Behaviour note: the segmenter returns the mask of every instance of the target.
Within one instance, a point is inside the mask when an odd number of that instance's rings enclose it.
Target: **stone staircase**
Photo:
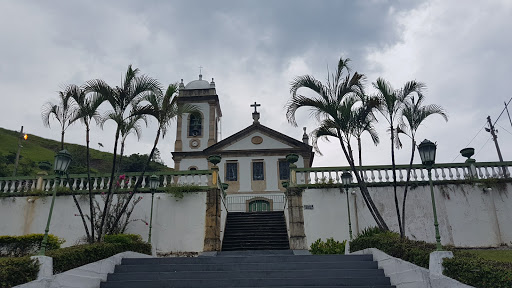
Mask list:
[[[228,213],[226,223],[223,241],[222,242],[222,251],[253,250],[282,250],[289,249],[289,243],[285,219],[283,211],[273,211],[271,212],[260,212],[246,213],[238,212]]]
[[[384,275],[383,271],[377,268],[377,263],[372,260],[372,255],[294,255],[292,250],[274,250],[260,251],[238,251],[220,252],[216,257],[164,258],[122,259],[122,265],[116,266],[114,273],[108,275],[108,281],[101,284],[101,288],[125,288],[202,287],[287,287],[291,288],[308,287],[383,288],[392,288],[389,278]]]

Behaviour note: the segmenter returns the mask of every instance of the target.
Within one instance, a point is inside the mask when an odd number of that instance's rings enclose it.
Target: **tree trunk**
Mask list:
[[[362,152],[361,141],[361,137],[359,137],[361,136],[357,137],[358,147],[359,161],[359,165],[361,168],[362,164]]]
[[[137,192],[137,190],[141,184],[145,173],[147,168],[149,165],[154,153],[159,140],[159,138],[161,131],[160,127],[159,127],[154,143],[154,145],[151,151],[145,166],[144,167],[140,177],[139,178],[134,187],[134,189],[118,215],[116,215],[116,218],[112,226],[116,227],[121,218],[123,214],[126,210],[130,202],[133,197]]]
[[[77,208],[81,217],[85,230],[88,241],[89,242],[91,241],[91,237],[88,229],[87,222],[84,216],[81,208],[79,204],[75,195],[73,194],[72,193],[72,197]]]
[[[117,173],[119,174],[121,168],[122,160],[124,153],[125,139],[122,139],[121,144],[121,148],[120,153],[119,162],[117,166]]]
[[[75,195],[73,189],[71,194],[75,204],[78,210],[83,223],[88,241],[90,241],[91,237],[88,229],[87,223],[83,214],[83,212]],[[69,177],[69,176],[66,172],[66,175],[68,183],[70,182]]]
[[[405,187],[404,192],[402,207],[402,223],[404,232],[404,236],[401,237],[405,236],[406,225],[405,224],[405,214],[406,200],[408,189],[410,178],[413,162],[414,158],[414,154],[416,146],[414,138],[412,138],[412,148],[411,157],[409,165],[407,172]]]
[[[90,153],[89,149],[90,142],[89,135],[90,131],[88,122],[86,122],[86,145],[87,153],[86,151],[87,171],[88,187],[89,197],[90,213],[91,237],[89,241],[91,243],[93,243],[95,238],[94,231],[94,222],[95,216],[93,202],[93,198],[91,181],[90,172]]]
[[[341,146],[346,158],[350,165],[351,169],[355,175],[364,200],[370,212],[380,229],[389,230],[387,225],[375,205],[369,193],[365,182],[360,176],[359,171],[357,171],[355,166],[354,161],[350,156],[343,142],[342,137],[340,131],[338,131],[338,137]]]
[[[61,133],[61,150],[64,150],[64,135],[65,133],[64,128]]]
[[[402,238],[404,237],[403,229],[402,227],[400,214],[398,198],[397,197],[397,192],[396,171],[395,157],[394,150],[394,131],[393,122],[391,122],[391,147],[392,167],[393,180],[394,198],[397,217],[399,227],[399,231]]]
[[[115,139],[114,149],[113,160],[113,166],[111,172],[110,181],[106,199],[103,211],[103,213],[98,233],[98,242],[100,242],[102,238],[103,234],[103,229],[105,222],[106,215],[108,214],[108,207],[110,200],[112,192],[112,188],[114,180],[114,175],[116,167],[116,163],[118,140],[120,131],[119,126],[116,130]]]

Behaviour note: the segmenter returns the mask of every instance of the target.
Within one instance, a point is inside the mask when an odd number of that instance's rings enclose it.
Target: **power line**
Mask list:
[[[502,127],[500,128],[512,135],[512,133],[499,124],[497,124],[499,127]]]
[[[485,123],[482,127],[471,140],[465,147],[468,147],[474,140],[485,127],[486,125]],[[456,157],[452,160],[452,163],[460,156],[459,152]]]
[[[491,127],[495,125],[499,119],[503,114],[506,110],[508,114],[508,110],[507,107],[512,101],[512,97],[511,97],[508,102],[505,103],[505,106],[499,115],[496,119],[494,123],[494,124],[491,125]],[[486,122],[482,127],[471,140],[465,147],[468,147],[474,140],[485,127],[487,124]],[[452,160],[452,164],[460,155],[461,154],[457,154],[455,158]],[[502,129],[511,134],[512,134],[512,133],[508,131],[500,125],[498,124]],[[484,146],[487,144],[490,139],[488,139]],[[512,126],[512,122],[511,120],[511,124]],[[482,147],[483,149],[483,146]]]
[[[482,152],[483,147],[493,138],[488,138],[488,140],[483,144],[479,150],[476,151],[478,152],[474,155],[475,159],[476,157],[480,152],[481,150]]]
[[[512,101],[512,96],[509,101],[505,104],[505,107],[501,112],[495,121],[493,125],[494,126],[505,111],[507,109],[507,105]]]

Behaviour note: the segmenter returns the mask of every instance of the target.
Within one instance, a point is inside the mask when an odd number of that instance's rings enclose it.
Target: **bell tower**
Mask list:
[[[220,118],[222,115],[218,96],[216,92],[214,79],[210,82],[202,79],[201,73],[198,80],[192,81],[185,85],[182,78],[179,88],[178,104],[189,104],[197,106],[201,110],[197,113],[187,113],[178,117],[177,122],[177,132],[174,151],[179,152],[196,152],[201,151],[218,142],[219,131],[218,130]]]

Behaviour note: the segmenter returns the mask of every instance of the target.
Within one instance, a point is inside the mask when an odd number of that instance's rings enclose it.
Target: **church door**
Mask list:
[[[264,200],[254,200],[249,203],[249,212],[260,212],[271,211],[269,202]]]

